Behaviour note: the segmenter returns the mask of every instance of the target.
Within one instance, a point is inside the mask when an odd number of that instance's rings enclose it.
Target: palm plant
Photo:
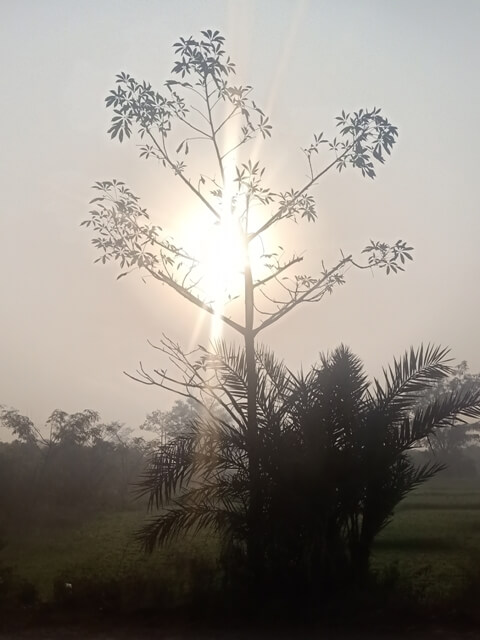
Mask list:
[[[233,347],[220,340],[211,352],[200,347],[198,359],[190,365],[183,359],[183,355],[168,343],[168,354],[185,373],[184,381],[178,383],[190,393],[194,390],[201,392],[201,402],[196,396],[190,395],[197,403],[197,413],[180,435],[155,450],[138,487],[139,496],[148,495],[148,508],[163,509],[162,514],[152,519],[139,531],[138,538],[148,552],[188,530],[195,532],[207,528],[222,534],[225,547],[231,549],[235,546],[240,552],[248,534],[248,509],[251,486],[249,454],[247,383],[247,365],[243,349]],[[278,416],[281,412],[281,399],[287,388],[288,373],[282,363],[278,363],[267,349],[259,348],[255,354],[260,373],[257,378],[258,418],[262,431],[270,437],[275,430],[276,420],[279,434]]]
[[[369,385],[361,360],[342,345],[327,355],[321,355],[319,364],[306,374],[294,375],[265,348],[257,349],[257,417],[260,436],[256,455],[259,462],[262,497],[261,545],[265,575],[279,586],[296,577],[311,592],[333,583],[363,579],[367,573],[373,540],[390,519],[397,504],[407,493],[443,468],[435,462],[416,467],[407,453],[436,430],[470,418],[480,418],[480,390],[470,388],[449,390],[426,405],[421,399],[428,390],[451,371],[447,361],[448,350],[429,346],[410,350],[385,370],[383,385],[376,379]],[[149,507],[162,510],[139,533],[139,538],[148,551],[187,531],[212,530],[218,533],[229,558],[234,550],[244,558],[248,548],[250,483],[246,368],[244,352],[219,342],[212,351],[202,350],[200,358],[191,366],[198,379],[189,378],[184,387],[200,389],[217,404],[199,404],[199,413],[184,433],[155,451],[139,486],[139,493],[149,495]]]

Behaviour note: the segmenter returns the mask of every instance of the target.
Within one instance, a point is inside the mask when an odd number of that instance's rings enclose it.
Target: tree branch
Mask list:
[[[299,191],[288,205],[281,208],[257,230],[249,235],[248,242],[250,242],[269,228],[272,224],[281,219],[288,210],[299,198],[302,195],[320,179],[325,174],[337,164],[339,160],[349,153],[357,140],[354,140],[348,148],[339,156],[326,167],[316,175],[310,179],[308,183]]]
[[[284,306],[255,328],[254,333],[256,335],[269,326],[274,323],[287,314],[294,308],[304,302],[320,300],[327,290],[320,291],[321,287],[325,285],[329,278],[347,264],[351,262],[351,256],[348,256],[340,261],[337,265],[324,274],[322,278],[318,280],[316,284],[302,293],[292,292],[293,295],[291,300],[285,303]]]
[[[227,325],[242,335],[244,334],[244,330],[243,326],[237,323],[223,314],[217,314],[213,308],[186,289],[172,278],[156,271],[145,265],[145,269],[156,279],[169,286],[187,300],[211,315],[216,315]]]
[[[293,265],[302,261],[303,261],[303,257],[295,257],[285,264],[280,267],[273,273],[261,280],[254,283],[254,288],[260,287],[264,285],[271,280],[276,278],[283,272]]]
[[[161,148],[156,139],[151,132],[150,129],[147,129],[147,133],[161,154],[163,159],[167,162],[171,169],[177,174],[188,187],[201,201],[213,214],[217,220],[222,219],[220,215],[211,204],[201,193],[182,173],[177,171],[175,166],[169,157],[162,148]]]
[[[217,159],[219,166],[222,179],[223,185],[225,181],[224,169],[222,159],[217,142],[215,128],[213,123],[212,112],[210,104],[210,97],[208,93],[206,78],[204,80],[205,96],[207,107],[208,119],[210,124],[211,132],[211,136],[210,136],[214,146]]]

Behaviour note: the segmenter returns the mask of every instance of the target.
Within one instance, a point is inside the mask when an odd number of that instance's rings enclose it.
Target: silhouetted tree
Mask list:
[[[137,133],[140,139],[140,157],[150,158],[172,172],[203,209],[206,223],[238,236],[243,254],[243,282],[239,291],[225,291],[224,300],[214,299],[205,289],[203,264],[149,219],[137,196],[122,182],[115,180],[98,182],[93,186],[97,192],[89,219],[82,223],[94,231],[93,245],[101,252],[98,262],[116,261],[122,270],[119,278],[134,270],[138,270],[171,288],[198,308],[218,317],[241,337],[244,345],[247,388],[247,450],[249,483],[249,554],[252,575],[259,577],[262,571],[263,555],[260,531],[263,512],[259,456],[261,440],[257,418],[257,377],[255,343],[258,335],[302,303],[319,301],[345,280],[347,268],[370,269],[376,267],[395,274],[410,255],[411,248],[401,240],[391,244],[373,241],[363,250],[365,261],[342,252],[334,265],[324,265],[319,276],[293,272],[303,258],[296,253],[288,254],[282,247],[270,246],[269,231],[304,219],[313,223],[317,216],[312,190],[327,172],[352,167],[358,169],[364,177],[375,178],[375,162],[382,164],[396,142],[397,130],[376,108],[341,114],[337,119],[338,134],[331,140],[319,132],[304,149],[309,175],[303,185],[273,189],[266,183],[266,172],[257,159],[242,156],[244,146],[257,136],[271,137],[270,120],[251,97],[252,87],[232,84],[235,66],[223,49],[224,39],[218,31],[206,30],[197,38],[181,38],[174,46],[176,57],[172,71],[174,77],[165,82],[163,93],[123,72],[117,76],[116,87],[106,98],[107,106],[114,110],[109,134],[121,142]],[[223,303],[238,296],[243,298],[242,318],[233,317],[223,310]],[[204,168],[198,176],[189,175],[186,161],[197,148]],[[263,264],[260,273],[252,258],[252,246],[259,241],[263,243]],[[171,388],[168,376],[162,371],[156,378],[164,388]],[[151,376],[141,368],[137,377],[147,384],[153,384]],[[314,159],[323,157],[332,154],[320,167],[315,166]],[[168,341],[159,348],[169,351]]]
[[[319,364],[306,375],[295,376],[265,348],[257,349],[257,422],[260,434],[258,451],[262,508],[261,546],[265,553],[265,570],[273,588],[297,590],[310,593],[366,578],[374,538],[389,521],[397,504],[408,492],[444,467],[436,462],[415,466],[407,452],[437,431],[469,417],[480,417],[480,388],[449,389],[423,406],[418,405],[419,394],[427,392],[448,376],[447,350],[430,347],[411,350],[386,370],[383,385],[376,379],[369,385],[361,361],[344,346],[321,358]],[[184,433],[165,444],[152,459],[140,486],[140,494],[149,496],[149,504],[164,511],[148,523],[138,536],[148,550],[190,530],[206,528],[220,532],[225,554],[230,563],[243,554],[249,539],[249,487],[247,371],[244,351],[219,342],[214,351],[198,353],[197,381],[203,376],[210,384],[207,394],[229,413],[224,419],[205,413],[190,423],[190,433]]]

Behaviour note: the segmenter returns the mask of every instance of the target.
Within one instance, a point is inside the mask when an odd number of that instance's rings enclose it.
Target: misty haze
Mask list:
[[[479,58],[480,5],[476,2],[347,0],[332,3],[303,0],[147,2],[7,2],[2,17],[3,102],[0,312],[0,637],[11,638],[291,638],[475,638],[480,624],[480,353],[478,276],[480,272],[476,118],[480,103]]]

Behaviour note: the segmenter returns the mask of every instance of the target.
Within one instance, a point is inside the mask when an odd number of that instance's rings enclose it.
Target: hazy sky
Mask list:
[[[140,160],[134,143],[112,143],[106,133],[110,115],[103,101],[120,70],[149,81],[161,91],[173,63],[172,43],[177,39],[209,28],[219,29],[238,68],[239,82],[252,84],[257,102],[272,116],[273,138],[254,151],[267,167],[269,184],[280,192],[301,184],[307,171],[300,147],[308,144],[314,132],[334,133],[334,118],[340,111],[379,106],[400,131],[399,143],[374,182],[352,172],[329,175],[315,190],[320,214],[318,223],[291,229],[296,249],[306,251],[306,268],[334,259],[338,249],[359,253],[369,239],[406,240],[415,247],[414,260],[400,276],[349,272],[347,284],[322,303],[300,308],[262,336],[294,368],[312,365],[319,352],[346,342],[361,356],[372,374],[404,349],[424,341],[450,346],[457,361],[467,360],[472,371],[480,371],[480,260],[479,171],[478,167],[480,87],[480,2],[435,0],[212,1],[3,0],[0,30],[0,58],[2,66],[0,208],[0,404],[15,407],[41,424],[56,407],[71,412],[87,408],[97,409],[105,420],[117,419],[136,426],[149,410],[170,405],[174,398],[130,381],[122,372],[134,370],[140,360],[152,365],[166,366],[147,344],[165,334],[189,347],[198,312],[155,283],[143,284],[136,274],[116,282],[117,269],[95,265],[89,234],[78,226],[87,215],[92,182],[115,177],[129,183],[164,228],[194,214],[180,184],[154,164]]]

